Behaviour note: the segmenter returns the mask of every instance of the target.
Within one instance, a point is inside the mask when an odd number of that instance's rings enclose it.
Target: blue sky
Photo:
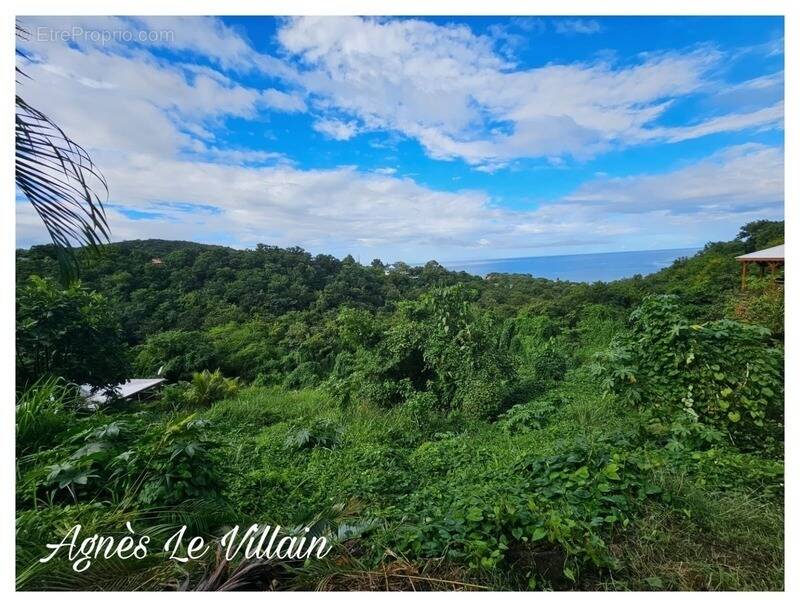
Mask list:
[[[18,92],[56,120],[90,151],[110,183],[109,214],[114,239],[177,238],[248,247],[260,242],[369,259],[446,260],[682,247],[733,237],[739,225],[759,217],[783,217],[783,18],[654,17],[650,18],[511,17],[383,19],[341,18],[34,18],[20,19],[32,34],[22,46],[32,61],[24,66],[31,79],[18,86]],[[17,201],[17,240],[20,247],[47,240],[29,204]]]

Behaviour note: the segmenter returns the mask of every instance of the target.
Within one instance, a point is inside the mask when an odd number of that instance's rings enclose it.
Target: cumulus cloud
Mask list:
[[[114,239],[153,237],[178,238],[251,246],[259,242],[303,246],[314,251],[417,260],[433,257],[454,259],[502,251],[505,255],[553,252],[566,245],[608,250],[620,235],[644,248],[674,245],[677,232],[684,243],[704,242],[715,229],[724,237],[752,215],[782,213],[783,150],[760,146],[737,146],[667,173],[616,178],[600,176],[560,199],[517,210],[501,207],[488,192],[474,189],[444,191],[395,174],[392,166],[367,171],[354,167],[303,170],[266,146],[253,150],[234,147],[216,139],[226,119],[259,120],[270,111],[320,113],[312,128],[342,142],[365,130],[382,130],[415,138],[436,158],[463,158],[483,170],[494,170],[517,158],[541,155],[557,165],[564,154],[591,154],[625,142],[680,139],[756,124],[765,127],[782,118],[782,105],[733,114],[685,127],[653,127],[672,97],[702,89],[705,70],[719,58],[712,51],[654,54],[624,69],[601,62],[520,70],[493,51],[493,41],[462,26],[440,26],[415,20],[385,21],[350,19],[288,21],[278,33],[283,47],[303,62],[297,69],[252,50],[238,33],[212,20],[169,21],[176,31],[195,28],[209,34],[211,42],[186,33],[180,45],[191,54],[214,54],[213,40],[222,45],[212,65],[163,61],[146,46],[30,41],[33,61],[20,91],[88,148],[108,179],[111,190],[110,222]],[[18,244],[25,245],[48,240],[30,206],[17,204]],[[291,84],[288,89],[254,87],[239,72],[271,69]],[[79,19],[83,27],[116,26],[119,22]],[[160,27],[166,22],[156,19],[147,26]]]
[[[294,80],[324,105],[360,121],[365,130],[394,130],[419,141],[431,157],[439,159],[460,158],[473,165],[496,164],[514,159],[570,155],[582,159],[613,148],[657,141],[677,141],[718,132],[780,126],[780,105],[747,113],[716,116],[685,129],[657,126],[657,122],[676,99],[708,91],[724,55],[712,48],[645,54],[632,64],[617,65],[605,60],[522,69],[495,52],[493,38],[475,34],[464,25],[439,25],[420,20],[303,17],[286,21],[277,36],[280,44],[299,64]],[[557,22],[574,32],[594,30],[593,21],[570,20]]]
[[[768,208],[782,208],[784,196],[784,161],[782,148],[751,144],[726,148],[700,161],[666,173],[615,178],[602,177],[584,184],[560,201],[592,206],[602,212],[642,213],[664,211],[674,215],[698,212],[719,212],[723,213]]]
[[[349,121],[345,122],[340,120],[332,119],[321,119],[313,122],[313,128],[327,137],[337,141],[346,141],[355,136],[358,132],[358,124],[354,121]]]
[[[301,95],[288,93],[273,88],[262,91],[262,98],[269,107],[291,113],[296,112],[304,112],[307,108],[305,102]]]

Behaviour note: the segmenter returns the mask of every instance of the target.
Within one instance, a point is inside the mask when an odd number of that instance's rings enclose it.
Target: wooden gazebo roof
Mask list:
[[[738,256],[735,259],[742,264],[742,268],[741,279],[742,289],[746,288],[748,268],[749,264],[757,264],[763,276],[765,267],[768,267],[772,275],[774,276],[778,268],[784,265],[784,245],[780,245]],[[782,283],[782,278],[777,279]]]
[[[743,263],[774,262],[784,262],[784,245],[779,245],[736,257],[737,260]]]

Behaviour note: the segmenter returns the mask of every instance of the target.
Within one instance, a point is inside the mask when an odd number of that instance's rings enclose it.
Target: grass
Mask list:
[[[619,576],[597,584],[597,589],[622,590],[726,590],[771,591],[784,590],[784,549],[783,510],[780,504],[741,492],[713,493],[689,489],[686,500],[692,503],[692,509],[686,512],[666,507],[650,508],[637,522],[635,531],[614,546],[624,564]]]
[[[589,381],[579,373],[573,373],[559,390],[567,402],[545,428],[516,434],[502,432],[492,423],[452,423],[434,433],[419,427],[402,408],[386,411],[365,407],[343,412],[317,391],[250,390],[236,400],[214,406],[212,415],[237,409],[243,413],[226,413],[223,417],[243,420],[269,419],[275,422],[252,430],[256,453],[243,449],[244,480],[235,499],[246,499],[245,494],[270,494],[250,504],[255,516],[269,515],[289,519],[297,512],[296,502],[308,502],[311,510],[355,494],[374,511],[417,492],[483,482],[483,470],[499,469],[511,462],[554,453],[563,442],[578,437],[590,440],[629,423],[610,401],[600,399]],[[649,505],[628,532],[611,545],[621,562],[621,570],[589,583],[593,588],[614,590],[629,589],[720,590],[774,590],[783,588],[783,511],[779,501],[740,491],[709,492],[707,487],[697,487],[685,478],[671,478],[676,503]],[[291,423],[321,417],[333,419],[346,426],[342,447],[289,457],[280,447]],[[377,572],[333,576],[326,584],[335,588],[356,576],[364,586],[373,588],[382,568]],[[490,583],[504,587],[515,581],[497,574],[488,576]],[[486,578],[462,571],[462,581],[486,584]],[[272,470],[266,477],[279,483],[251,484],[265,479],[264,468]],[[397,434],[406,438],[398,444]]]
[[[563,403],[540,429],[510,432],[495,423],[467,421],[457,415],[422,413],[401,406],[387,410],[360,404],[341,408],[324,391],[254,387],[242,389],[236,397],[214,404],[202,414],[213,422],[211,431],[222,445],[215,458],[223,474],[223,504],[174,512],[174,523],[182,517],[209,533],[232,521],[242,526],[254,522],[290,527],[318,519],[322,512],[344,512],[336,519],[366,530],[352,539],[342,539],[334,559],[308,565],[288,578],[280,577],[281,587],[316,589],[424,589],[443,590],[518,589],[528,587],[530,569],[542,555],[519,553],[491,566],[474,567],[454,550],[477,539],[460,540],[421,552],[399,548],[403,535],[418,532],[423,511],[446,513],[471,500],[481,505],[503,504],[517,481],[510,472],[527,462],[560,454],[577,441],[601,449],[605,435],[626,429],[631,419],[610,399],[601,397],[585,374],[576,369],[555,390]],[[781,498],[761,490],[757,481],[738,489],[726,483],[700,485],[690,472],[664,467],[649,474],[669,491],[671,502],[644,501],[628,526],[618,527],[606,540],[620,567],[587,569],[575,584],[560,577],[537,582],[539,587],[615,590],[774,590],[783,589],[783,514]],[[213,562],[194,564],[195,572],[179,570],[156,555],[137,565],[98,564],[91,575],[75,576],[61,566],[21,568],[18,572],[20,588],[163,588],[194,584],[216,566]],[[89,530],[119,529],[122,519],[147,522],[148,513],[116,511],[103,503],[83,506],[46,506],[18,513],[18,562],[34,562],[46,539],[41,531],[61,528],[69,521],[87,521]],[[323,419],[343,428],[341,442],[332,448],[290,449],[285,445],[288,434]],[[233,566],[228,574],[235,584],[237,574]],[[748,467],[759,456],[748,456]]]
[[[574,371],[558,389],[566,403],[543,429],[510,434],[493,423],[438,419],[438,427],[417,419],[401,407],[389,411],[363,406],[342,410],[321,392],[256,388],[243,391],[239,397],[213,406],[209,415],[243,440],[230,467],[241,472],[231,477],[229,498],[252,517],[298,524],[311,513],[337,501],[357,498],[365,515],[386,514],[396,503],[424,495],[446,494],[450,486],[479,495],[485,492],[486,470],[501,470],[511,463],[557,453],[561,445],[578,437],[590,442],[628,423],[611,400],[599,398],[589,378]],[[584,583],[599,589],[758,590],[783,588],[783,512],[779,501],[733,490],[710,492],[707,487],[697,487],[686,479],[671,478],[675,504],[650,504],[630,529],[611,544],[623,568]],[[412,586],[412,577],[402,580],[399,571],[426,571],[432,561],[421,559],[386,573],[387,562],[376,564],[373,571],[362,561],[355,572],[330,572],[316,583],[332,589],[349,584],[370,589],[385,583]],[[289,429],[316,419],[331,419],[345,427],[342,445],[334,449],[314,449],[307,453],[286,452],[282,445]],[[453,565],[461,583],[512,588],[520,580],[501,572],[485,575]],[[397,531],[398,521],[389,519],[380,537],[384,541]]]

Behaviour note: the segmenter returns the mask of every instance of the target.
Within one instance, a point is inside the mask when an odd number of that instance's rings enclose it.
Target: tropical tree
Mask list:
[[[129,375],[128,351],[119,322],[109,301],[102,295],[89,291],[76,282],[62,290],[54,281],[32,276],[28,283],[17,291],[16,363],[17,384],[20,389],[43,376],[57,376],[78,384],[87,383],[97,387],[110,386],[125,380]]]

